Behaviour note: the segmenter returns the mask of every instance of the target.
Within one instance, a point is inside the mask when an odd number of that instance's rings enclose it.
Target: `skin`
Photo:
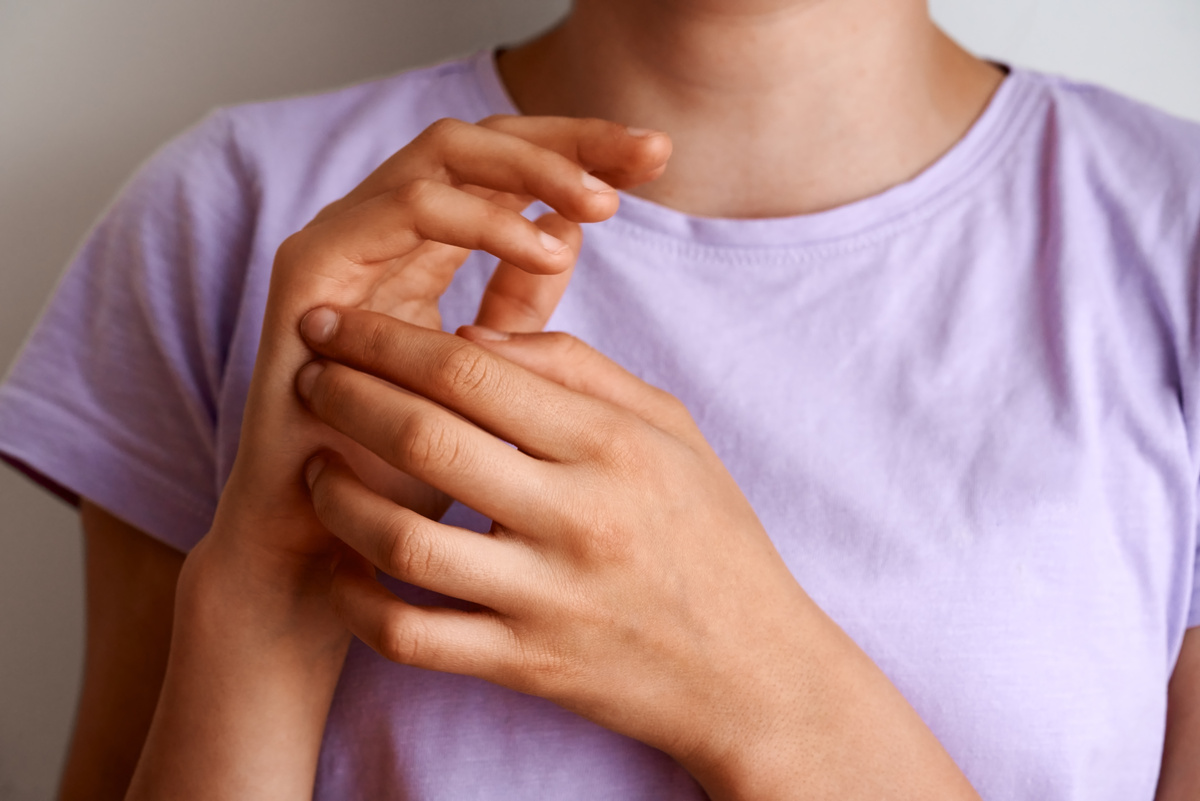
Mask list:
[[[631,137],[621,125],[592,120],[504,118],[476,125],[448,121],[436,124],[281,246],[274,267],[261,344],[249,394],[239,453],[211,529],[189,555],[180,572],[170,655],[158,706],[127,798],[310,797],[324,719],[351,635],[330,606],[330,563],[345,549],[317,520],[300,473],[313,449],[338,445],[376,490],[404,506],[439,515],[445,498],[420,482],[389,469],[311,417],[298,402],[293,387],[296,372],[312,355],[296,331],[301,316],[319,299],[338,297],[353,308],[372,309],[425,325],[439,323],[435,302],[469,249],[485,249],[502,259],[492,290],[550,273],[559,287],[575,256],[570,242],[542,237],[547,227],[577,239],[576,222],[604,220],[616,208],[616,193],[563,154],[567,152],[619,186],[655,177],[670,151],[665,137]],[[534,226],[514,212],[536,196],[559,213]],[[480,310],[505,308],[490,297]]]
[[[310,798],[321,733],[351,632],[396,661],[475,675],[546,698],[675,756],[715,798],[975,798],[973,790],[902,696],[791,578],[745,500],[678,403],[569,337],[537,334],[557,302],[578,249],[579,223],[601,221],[616,211],[617,195],[586,175],[685,211],[741,218],[804,213],[864,198],[914,176],[952,146],[976,119],[1002,78],[996,68],[969,57],[935,29],[921,3],[895,0],[606,0],[583,0],[559,29],[503,57],[501,75],[527,117],[437,124],[280,247],[236,465],[209,533],[184,561],[148,552],[149,538],[87,504],[90,612],[87,676],[63,797],[103,784],[116,796],[132,768],[128,798]],[[1200,659],[1192,634],[1176,668],[1160,799],[1196,793]],[[435,303],[469,249],[483,249],[502,259],[473,328],[443,335]],[[473,612],[411,608],[379,589],[374,568],[486,606]],[[499,521],[491,538],[434,523],[452,495]],[[130,700],[135,711],[119,742],[103,742],[111,712]],[[535,197],[557,212],[532,226],[514,213]],[[624,124],[671,132],[635,135]],[[121,660],[139,665],[136,685]],[[554,490],[533,502],[530,486]],[[719,536],[722,548],[691,546]]]
[[[914,177],[959,141],[985,107],[1004,76],[998,68],[970,56],[931,23],[923,0],[580,0],[564,25],[500,59],[501,75],[523,113],[598,117],[669,132],[676,148],[669,169],[660,179],[633,190],[638,195],[689,213],[723,217],[774,217],[816,212],[862,199]]]
[[[496,339],[492,331],[465,328],[461,337],[416,328],[383,315],[345,310],[330,327],[331,312],[322,309],[305,318],[306,339],[324,357],[298,376],[298,389],[315,416],[358,442],[373,442],[381,458],[475,507],[495,521],[490,539],[429,520],[371,493],[335,454],[321,454],[305,470],[320,521],[371,563],[354,556],[341,560],[331,589],[336,610],[358,636],[389,659],[425,668],[470,674],[544,698],[673,755],[714,798],[975,798],[973,791],[925,726],[885,677],[795,583],[750,507],[677,400],[632,376],[577,340],[561,333]],[[408,606],[377,585],[373,569],[487,607],[475,612]]]

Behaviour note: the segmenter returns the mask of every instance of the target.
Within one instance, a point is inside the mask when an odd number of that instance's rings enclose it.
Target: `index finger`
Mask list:
[[[627,188],[659,177],[671,152],[670,139],[663,133],[639,130],[606,120],[557,117],[532,117],[497,115],[473,125],[453,119],[438,120],[380,166],[346,197],[328,206],[317,219],[418,179],[428,178],[482,188],[481,195],[510,208],[521,209],[535,198],[543,201],[572,220],[594,222],[608,217],[616,207],[604,202],[596,209],[578,181],[567,180],[563,168],[569,163],[582,172],[593,174],[614,188]],[[555,176],[564,180],[565,191],[556,185]],[[500,196],[513,199],[506,203]]]
[[[658,177],[664,170],[672,151],[671,139],[663,132],[634,128],[610,121],[596,118],[544,117],[505,115],[495,115],[478,122],[480,126],[510,134],[560,154],[619,189],[630,188]]]
[[[598,433],[616,428],[621,412],[610,405],[561,386],[457,336],[410,324],[384,314],[356,309],[333,310],[324,306],[307,314],[301,324],[302,333],[312,349],[320,355],[400,386],[451,410],[536,458],[560,462],[574,461],[592,450]]]

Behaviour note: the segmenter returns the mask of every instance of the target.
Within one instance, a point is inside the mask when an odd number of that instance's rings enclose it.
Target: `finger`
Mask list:
[[[331,275],[344,275],[346,266],[362,266],[382,263],[405,256],[428,240],[471,250],[483,250],[533,273],[551,274],[562,272],[573,264],[574,254],[570,247],[519,214],[471,194],[432,180],[418,180],[394,191],[374,197],[297,235],[308,248],[308,262],[323,263]]]
[[[548,148],[525,138],[489,126],[469,124],[458,120],[444,119],[429,127],[402,151],[399,170],[387,177],[392,181],[428,177],[458,186],[469,185],[517,196],[538,199],[570,220],[596,222],[610,217],[620,204],[614,188],[592,175],[580,164],[571,160],[553,148]]]
[[[331,586],[330,597],[333,608],[349,630],[370,647],[391,661],[421,668],[476,676],[487,679],[499,676],[514,660],[515,638],[498,614],[486,611],[472,612],[440,607],[418,607],[401,600],[377,582],[371,569],[364,570],[358,560],[344,558],[335,572]]]
[[[531,333],[511,333],[472,326],[464,326],[457,331],[458,335],[480,345],[536,374],[576,392],[597,398],[629,411],[650,424],[674,434],[691,436],[695,429],[687,410],[679,400],[672,395],[642,380],[579,339],[561,332]]]
[[[406,389],[451,410],[539,460],[571,462],[594,451],[600,432],[620,422],[612,418],[627,414],[599,401],[569,390],[457,336],[421,328],[385,315],[357,309],[335,310],[325,307],[310,312],[301,322],[301,333],[315,352]],[[466,502],[464,498],[447,489],[447,493]]]
[[[672,142],[665,133],[633,128],[606,120],[591,118],[545,117],[518,115],[497,115],[481,121],[480,126],[507,133],[561,154],[616,188],[629,188],[657,178],[664,170],[672,152]]]
[[[435,180],[457,186],[476,186],[517,197],[540,200],[570,220],[596,222],[612,216],[619,202],[612,186],[589,173],[598,170],[621,177],[622,186],[655,178],[670,151],[666,136],[631,136],[627,127],[604,121],[563,118],[514,118],[496,117],[475,125],[450,118],[437,121],[389,159],[333,209],[337,211],[416,180]],[[511,123],[509,119],[525,120]]]
[[[508,262],[500,262],[485,290],[475,324],[506,332],[533,332],[542,330],[557,306],[570,281],[573,267],[555,275],[534,275]],[[547,214],[537,221],[538,226],[558,239],[567,243],[573,253],[578,253],[582,242],[582,231],[580,227],[556,214]]]
[[[332,454],[321,454],[308,463],[305,473],[316,514],[323,526],[389,576],[429,590],[496,609],[509,606],[514,594],[514,577],[530,577],[537,566],[512,542],[436,522],[370,491],[341,459]]]
[[[547,464],[519,451],[434,402],[337,362],[312,362],[297,375],[297,388],[310,411],[321,421],[377,454],[392,466],[432,486],[502,524],[512,526],[518,521],[537,530],[556,529],[564,522],[546,501],[552,483]],[[450,339],[459,338],[422,329]]]

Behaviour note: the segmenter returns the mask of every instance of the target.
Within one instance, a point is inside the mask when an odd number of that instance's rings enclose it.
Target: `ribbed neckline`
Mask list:
[[[644,239],[666,238],[674,249],[685,246],[700,256],[702,251],[737,251],[741,259],[761,257],[778,260],[786,250],[793,259],[804,250],[819,251],[844,250],[876,242],[930,216],[974,186],[978,179],[1000,163],[1028,116],[1037,106],[1037,76],[1012,67],[982,114],[965,135],[949,151],[913,179],[870,197],[826,211],[790,217],[755,219],[731,219],[698,217],[622,192],[621,207],[612,222],[640,229]],[[520,114],[499,77],[493,50],[484,50],[471,57],[484,114]]]

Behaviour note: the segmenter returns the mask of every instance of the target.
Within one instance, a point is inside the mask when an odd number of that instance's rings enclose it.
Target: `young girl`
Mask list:
[[[84,692],[63,786],[64,798],[585,799],[802,798],[1183,799],[1200,794],[1200,656],[1196,488],[1200,470],[1200,129],[1103,91],[975,60],[941,34],[920,0],[578,0],[563,24],[531,43],[323,95],[220,111],[162,151],[137,177],[89,240],[0,394],[0,451],[81,504],[88,546],[88,652]]]

